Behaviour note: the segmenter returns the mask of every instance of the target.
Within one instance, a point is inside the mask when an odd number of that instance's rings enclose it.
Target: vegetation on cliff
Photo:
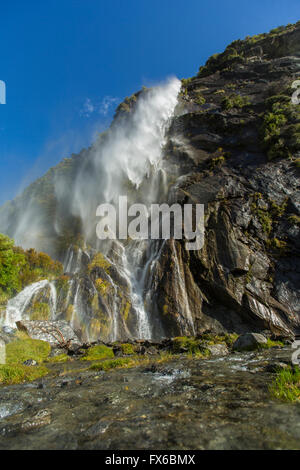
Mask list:
[[[28,285],[43,279],[51,279],[62,274],[63,269],[60,262],[52,260],[50,256],[45,253],[40,253],[33,249],[24,250],[20,247],[16,247],[13,240],[6,235],[0,234],[0,303],[4,304],[7,300]]]

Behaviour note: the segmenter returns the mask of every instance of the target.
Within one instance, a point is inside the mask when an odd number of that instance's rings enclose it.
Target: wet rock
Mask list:
[[[224,356],[230,353],[226,345],[224,344],[215,344],[213,345],[206,345],[205,348],[209,350],[212,356]]]
[[[28,419],[23,422],[21,426],[21,430],[24,432],[29,432],[45,426],[51,423],[51,414],[49,410],[45,409],[41,410],[39,410],[35,415]]]
[[[15,334],[17,330],[16,329],[6,325],[2,327],[1,330],[4,334],[9,335],[13,335]]]
[[[273,361],[275,362],[269,364],[265,367],[265,371],[271,373],[276,373],[282,370],[289,368],[289,364],[284,362],[277,361]]]
[[[30,366],[36,366],[38,364],[37,361],[36,361],[32,359],[29,359],[25,361],[24,360],[23,365]]]
[[[254,333],[247,333],[238,337],[236,341],[233,344],[233,350],[240,351],[248,351],[257,349],[258,347],[267,343],[267,339],[262,334]]]
[[[22,403],[8,402],[2,402],[0,405],[0,419],[6,418],[21,411],[23,409],[23,405]]]

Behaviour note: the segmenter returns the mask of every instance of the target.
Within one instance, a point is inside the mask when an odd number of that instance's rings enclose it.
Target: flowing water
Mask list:
[[[26,310],[30,305],[34,297],[39,293],[49,289],[49,304],[51,311],[51,316],[53,320],[56,315],[56,310],[57,300],[56,289],[53,283],[46,280],[41,280],[43,281],[36,282],[28,286],[23,290],[16,296],[8,301],[6,309],[4,320],[4,325],[9,326],[14,328],[17,321],[24,319],[28,319],[28,316],[26,314]]]
[[[136,316],[136,331],[132,335],[138,338],[152,339],[152,325],[145,305],[151,301],[151,284],[152,274],[161,246],[155,241],[146,240],[114,241],[114,245],[118,248],[120,255],[115,259],[111,255],[111,245],[107,241],[95,240],[95,213],[90,208],[102,203],[109,203],[117,207],[119,196],[127,195],[129,205],[142,202],[149,210],[151,204],[165,202],[168,188],[168,181],[163,154],[166,141],[166,133],[173,117],[181,82],[174,77],[165,84],[142,93],[137,100],[134,111],[124,119],[117,120],[108,132],[105,140],[93,146],[86,164],[76,177],[72,190],[72,213],[80,218],[84,232],[84,241],[104,254],[115,267],[128,286],[131,304]],[[64,261],[64,272],[73,276],[68,288],[64,305],[72,303],[74,308],[71,323],[75,327],[76,319],[86,317],[86,307],[81,297],[80,274],[83,266],[82,259],[91,256],[87,251],[69,246]],[[6,312],[5,323],[12,326],[26,313],[26,308],[35,294],[40,290],[49,287],[51,292],[50,297],[51,316],[55,318],[57,303],[55,285],[46,281],[42,281],[29,286],[8,303]],[[119,315],[114,280],[110,279],[114,294],[111,323],[111,341],[119,338]],[[61,188],[56,187],[57,194],[62,194]]]

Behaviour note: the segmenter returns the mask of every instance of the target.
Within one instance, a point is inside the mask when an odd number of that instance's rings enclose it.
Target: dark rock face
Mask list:
[[[242,62],[216,62],[215,67],[207,67],[206,73],[185,81],[179,108],[181,114],[175,118],[170,130],[167,152],[169,160],[176,167],[180,177],[172,191],[172,202],[205,204],[205,244],[203,250],[186,252],[183,243],[170,241],[165,244],[156,276],[156,300],[165,329],[173,334],[192,333],[181,292],[177,289],[178,297],[174,293],[178,268],[182,273],[185,293],[195,330],[201,332],[208,328],[214,331],[233,330],[238,332],[270,330],[275,334],[289,334],[300,326],[299,216],[299,169],[296,161],[299,157],[300,145],[299,133],[300,105],[290,105],[291,84],[300,75],[300,25],[273,35],[262,35],[255,50],[249,46],[249,41],[236,41],[234,45],[243,57]],[[290,150],[288,140],[283,152],[268,153],[262,137],[262,128],[270,100],[274,103],[284,99],[295,115],[288,123],[296,126],[297,146]],[[206,103],[199,106],[199,97]],[[277,129],[278,134],[285,131]]]

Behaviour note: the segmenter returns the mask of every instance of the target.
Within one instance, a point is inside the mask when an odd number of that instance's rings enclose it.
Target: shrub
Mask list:
[[[232,95],[224,97],[221,103],[224,110],[229,110],[233,108],[242,108],[249,105],[250,103],[249,98],[246,96],[242,96],[238,94],[232,94]]]
[[[0,234],[0,286],[3,290],[9,294],[13,294],[21,289],[22,285],[19,273],[26,264],[26,258],[24,252],[16,251],[14,249],[14,241],[5,235]]]
[[[300,147],[300,114],[299,107],[291,104],[290,97],[284,94],[271,96],[265,101],[266,111],[263,117],[263,121],[260,130],[262,146],[266,150],[268,158],[271,159],[278,157],[290,157],[293,152],[299,151]]]

